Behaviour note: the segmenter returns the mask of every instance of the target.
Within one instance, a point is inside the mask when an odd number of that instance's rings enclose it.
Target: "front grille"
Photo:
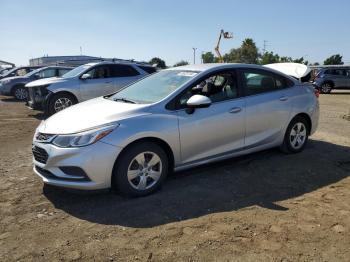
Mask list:
[[[48,153],[43,149],[39,147],[35,146],[32,147],[32,152],[35,160],[41,163],[46,164],[48,157]]]

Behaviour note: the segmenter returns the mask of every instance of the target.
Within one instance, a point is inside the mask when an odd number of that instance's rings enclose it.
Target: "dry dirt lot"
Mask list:
[[[127,199],[110,192],[83,194],[45,186],[32,172],[31,153],[31,141],[34,130],[41,118],[39,112],[29,110],[23,104],[4,97],[0,98],[0,261],[89,261],[302,261],[350,261],[350,121],[343,119],[350,111],[350,92],[337,93],[320,96],[321,116],[318,131],[311,139],[305,151],[295,155],[285,155],[274,149],[171,175],[160,192],[144,198]]]

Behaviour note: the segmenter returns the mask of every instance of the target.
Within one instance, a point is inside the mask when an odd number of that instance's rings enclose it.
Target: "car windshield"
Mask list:
[[[83,72],[87,69],[91,67],[91,65],[85,64],[87,65],[82,65],[71,70],[65,74],[60,77],[67,78],[71,78],[76,76],[82,73]]]
[[[12,73],[13,72],[19,68],[14,68],[8,71],[3,74],[2,75],[2,76],[6,76]]]
[[[182,85],[194,77],[199,72],[191,71],[169,70],[165,70],[149,76],[123,89],[117,93],[109,97],[110,100],[138,103],[153,103],[157,102],[161,100],[173,92],[177,89]]]

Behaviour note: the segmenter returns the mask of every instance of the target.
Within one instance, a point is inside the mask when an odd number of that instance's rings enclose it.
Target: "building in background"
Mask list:
[[[30,66],[41,66],[60,65],[73,66],[77,66],[91,62],[99,61],[104,60],[103,58],[81,55],[77,55],[79,56],[45,56],[37,58],[33,58],[29,60],[29,61]]]
[[[31,66],[48,66],[53,65],[68,66],[72,66],[74,67],[93,62],[108,61],[130,62],[143,63],[147,63],[145,62],[139,62],[132,59],[128,60],[121,59],[115,58],[107,58],[88,56],[83,55],[80,55],[76,56],[45,56],[37,58],[33,58],[29,60],[30,67]]]

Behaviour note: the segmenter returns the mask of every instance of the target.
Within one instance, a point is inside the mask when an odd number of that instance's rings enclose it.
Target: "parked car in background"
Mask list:
[[[0,79],[6,78],[9,77],[19,76],[23,76],[34,70],[35,70],[41,67],[42,66],[24,66],[22,67],[17,67],[13,68],[5,73],[1,75],[0,74]]]
[[[28,96],[28,91],[25,87],[26,84],[35,80],[54,77],[59,77],[73,69],[72,67],[54,66],[48,66],[50,67],[45,67],[37,69],[23,76],[10,77],[0,80],[0,94],[5,95],[10,95],[14,96],[17,100],[27,100]]]
[[[13,68],[0,68],[0,76],[3,74],[5,74]]]
[[[334,89],[350,89],[350,67],[335,67],[333,68],[326,68],[320,69],[315,77],[314,81],[313,83],[316,88],[320,90],[321,93],[329,93]]]
[[[156,69],[150,65],[130,62],[99,62],[97,63],[89,63],[76,68],[59,78],[39,80],[30,83],[26,85],[29,93],[29,99],[28,103],[31,108],[44,110],[49,116],[72,105],[89,99],[113,93],[125,86],[156,71]]]
[[[254,65],[232,64],[203,64],[179,67],[163,70],[128,86],[116,93],[87,101],[57,113],[41,123],[37,129],[33,141],[34,171],[48,184],[70,188],[89,189],[115,188],[121,193],[134,196],[141,196],[151,193],[159,188],[169,172],[189,168],[203,164],[274,147],[279,147],[286,153],[297,153],[303,150],[308,140],[308,136],[314,133],[318,125],[319,109],[318,96],[311,84],[304,84],[293,78],[266,67]]]

